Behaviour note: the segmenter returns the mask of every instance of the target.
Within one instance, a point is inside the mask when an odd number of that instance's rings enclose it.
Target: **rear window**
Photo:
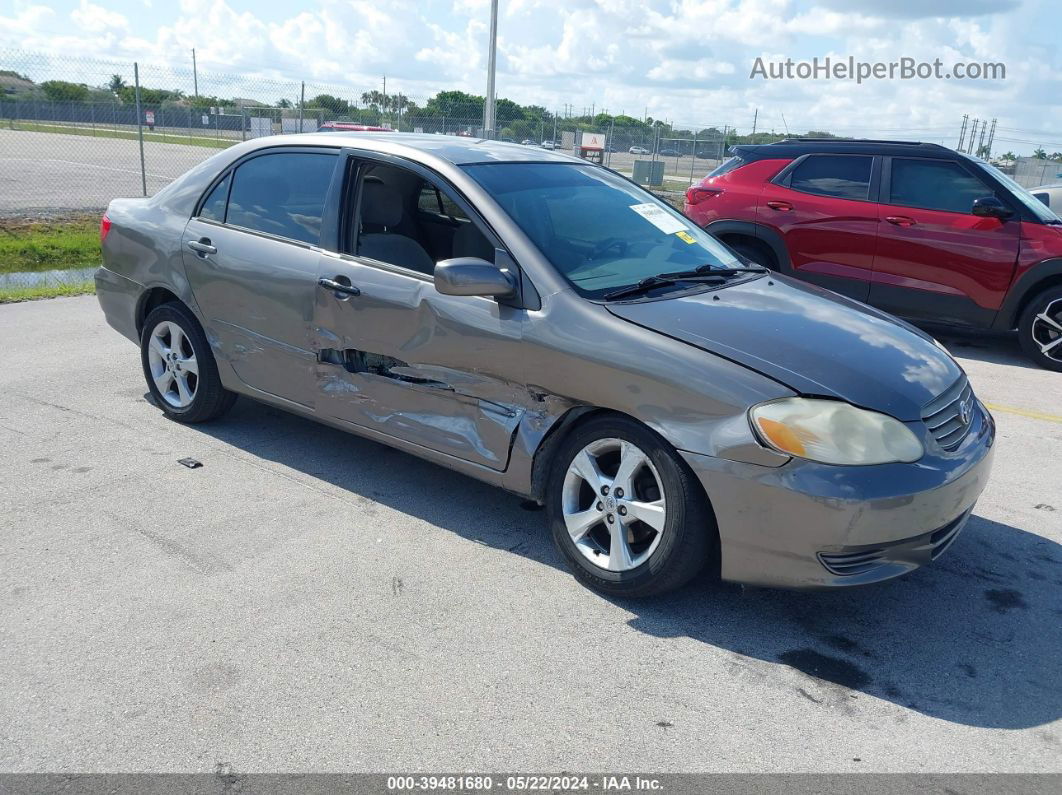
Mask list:
[[[864,200],[868,199],[873,158],[869,156],[847,155],[813,155],[801,162],[790,175],[790,187],[801,192],[848,199]]]
[[[224,223],[226,207],[231,176],[231,172],[214,187],[202,204],[199,214],[199,218]]]
[[[284,152],[262,155],[245,162],[235,170],[225,223],[311,244],[319,243],[322,214],[337,156],[333,153]]]
[[[724,175],[746,164],[746,162],[740,155],[736,155],[726,160],[708,174],[707,177],[715,177]]]

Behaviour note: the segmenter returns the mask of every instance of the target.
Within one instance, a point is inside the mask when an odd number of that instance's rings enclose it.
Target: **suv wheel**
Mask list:
[[[177,303],[167,303],[153,310],[145,320],[141,337],[142,364],[148,388],[156,404],[169,418],[186,423],[205,422],[219,417],[230,409],[237,395],[223,388],[210,347],[198,322],[188,309]]]
[[[585,585],[609,595],[629,597],[648,596],[676,589],[697,575],[714,556],[718,541],[715,522],[699,484],[682,459],[656,434],[628,418],[604,416],[577,428],[561,445],[546,489],[547,514],[554,540],[576,577]]]
[[[1041,367],[1062,372],[1062,287],[1055,287],[1047,290],[1036,296],[1025,309],[1019,321],[1019,339],[1025,353]]]

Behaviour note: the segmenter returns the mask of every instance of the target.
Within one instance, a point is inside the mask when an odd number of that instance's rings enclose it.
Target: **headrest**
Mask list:
[[[363,223],[392,228],[401,222],[403,215],[402,199],[398,191],[384,183],[367,181],[363,183],[361,205],[361,215]]]

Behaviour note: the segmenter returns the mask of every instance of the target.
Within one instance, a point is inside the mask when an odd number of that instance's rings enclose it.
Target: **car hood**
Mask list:
[[[953,358],[935,344],[932,338],[891,316],[821,288],[772,274],[715,290],[659,300],[606,304],[609,311],[618,317],[714,353],[761,372],[801,394],[834,397],[908,421],[920,419],[922,407],[953,384],[963,372]]]

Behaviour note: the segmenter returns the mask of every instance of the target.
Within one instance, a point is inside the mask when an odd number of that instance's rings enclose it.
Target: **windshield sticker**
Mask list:
[[[693,244],[696,242],[695,238],[686,231],[682,230],[675,233],[676,236],[688,244]]]
[[[665,234],[671,234],[686,230],[687,226],[683,221],[673,216],[657,205],[649,203],[630,205],[630,209],[637,213],[655,226]]]

